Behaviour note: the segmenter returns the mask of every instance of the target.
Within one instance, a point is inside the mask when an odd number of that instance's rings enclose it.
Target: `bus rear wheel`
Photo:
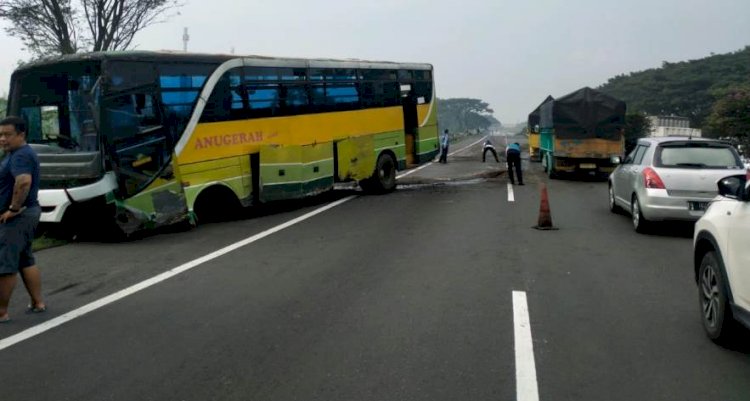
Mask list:
[[[384,153],[378,157],[373,175],[369,178],[365,180],[360,185],[366,192],[379,193],[385,193],[393,191],[396,187],[396,163],[392,155]]]

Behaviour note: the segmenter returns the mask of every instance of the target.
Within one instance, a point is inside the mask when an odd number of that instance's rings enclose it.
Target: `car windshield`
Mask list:
[[[27,141],[32,144],[44,144],[65,153],[97,151],[99,146],[96,123],[94,118],[98,100],[98,65],[89,63],[77,63],[56,66],[52,68],[40,68],[15,76],[9,108],[12,113],[21,115],[28,122]]]
[[[657,154],[656,165],[660,167],[730,169],[742,168],[742,164],[736,151],[730,146],[718,144],[684,144],[674,145],[673,144],[661,146]]]

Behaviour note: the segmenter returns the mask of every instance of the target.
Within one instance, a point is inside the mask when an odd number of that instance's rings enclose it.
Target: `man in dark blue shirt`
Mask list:
[[[0,164],[0,323],[9,322],[8,307],[12,292],[16,283],[16,275],[20,272],[22,279],[31,298],[31,302],[28,311],[34,313],[46,312],[46,305],[41,294],[41,274],[36,264],[32,251],[32,244],[41,213],[41,209],[37,199],[39,184],[39,162],[35,152],[26,142],[26,123],[22,118],[10,116],[0,121],[0,145],[6,153]]]
[[[515,185],[513,172],[515,171],[519,184],[520,185],[524,185],[523,181],[521,165],[521,157],[520,144],[516,142],[515,143],[509,144],[506,148],[506,155],[508,174],[509,180],[511,184]]]

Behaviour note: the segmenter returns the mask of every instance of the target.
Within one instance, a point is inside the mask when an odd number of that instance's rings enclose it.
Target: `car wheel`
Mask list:
[[[705,254],[702,259],[699,271],[698,283],[702,322],[705,330],[709,338],[715,342],[720,343],[724,343],[731,339],[737,327],[733,319],[729,306],[727,293],[723,275],[723,269],[721,263],[714,252],[712,251]]]
[[[638,198],[634,194],[631,204],[631,213],[633,226],[636,232],[641,233],[645,233],[649,230],[650,226],[650,222],[647,221],[643,215],[641,210],[640,205]]]
[[[619,214],[621,210],[619,206],[616,203],[614,192],[614,190],[612,184],[610,183],[608,187],[609,208],[612,213]]]

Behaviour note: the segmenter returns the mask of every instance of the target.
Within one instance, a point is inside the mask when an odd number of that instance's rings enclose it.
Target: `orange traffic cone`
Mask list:
[[[557,230],[557,228],[553,226],[551,216],[547,190],[546,185],[542,183],[541,186],[541,198],[539,215],[538,220],[538,224],[532,228],[540,230]]]

